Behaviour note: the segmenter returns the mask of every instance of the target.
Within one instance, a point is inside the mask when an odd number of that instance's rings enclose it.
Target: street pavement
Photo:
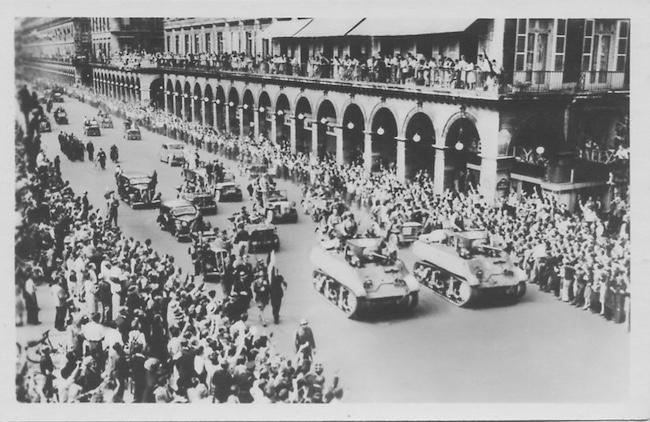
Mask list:
[[[293,335],[301,318],[307,318],[314,331],[317,345],[317,360],[323,362],[329,377],[338,372],[345,391],[344,401],[350,403],[388,402],[401,403],[515,402],[600,403],[621,400],[628,394],[630,347],[626,324],[616,325],[590,313],[567,305],[531,285],[525,297],[516,305],[475,309],[458,309],[423,287],[420,293],[420,304],[412,314],[397,316],[382,316],[363,321],[349,320],[314,290],[311,281],[310,249],[316,244],[315,225],[300,209],[298,224],[277,225],[281,246],[277,258],[278,267],[289,284],[282,307],[280,324],[267,327],[277,348],[288,355],[293,353]],[[53,133],[42,135],[42,143],[48,157],[61,156],[63,174],[78,195],[87,190],[91,203],[103,209],[105,190],[114,188],[113,166],[110,162],[104,172],[89,161],[71,163],[60,153],[57,138],[59,131],[73,132],[85,142],[89,139],[83,135],[83,117],[97,114],[91,106],[66,97],[65,107],[71,124],[59,127],[52,119]],[[163,200],[174,198],[182,179],[180,169],[159,161],[160,144],[170,139],[142,129],[143,141],[127,141],[123,139],[122,121],[114,117],[115,129],[102,129],[102,136],[91,138],[97,152],[101,146],[107,154],[111,145],[118,145],[121,165],[125,171],[157,172]],[[142,241],[149,238],[159,252],[172,254],[185,271],[192,270],[187,243],[180,243],[168,233],[160,230],[156,222],[157,210],[133,210],[121,202],[118,223],[126,234]],[[42,326],[17,328],[18,341],[35,338],[45,329],[53,326],[54,310],[53,299],[47,286],[38,289]],[[219,203],[218,215],[206,218],[217,228],[227,228],[231,223],[225,219],[242,206],[251,207],[245,189],[247,182],[235,169],[245,197],[244,203]],[[297,185],[281,180],[278,187],[287,190],[290,199],[300,203]],[[411,269],[415,259],[408,249],[401,249],[400,256]],[[257,324],[257,310],[251,307],[249,322]],[[216,157],[201,150],[202,158]],[[219,158],[233,168],[235,163]],[[209,285],[218,292],[221,286]],[[267,320],[273,320],[267,308]]]

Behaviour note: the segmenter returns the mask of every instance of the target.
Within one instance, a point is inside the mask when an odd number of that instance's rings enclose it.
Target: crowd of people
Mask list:
[[[465,192],[447,191],[442,195],[434,193],[432,179],[423,171],[410,182],[400,182],[393,168],[383,168],[378,172],[366,173],[360,163],[339,164],[330,156],[319,162],[302,153],[292,154],[286,144],[280,145],[263,137],[259,139],[239,139],[232,135],[218,134],[211,128],[184,121],[177,117],[133,104],[113,103],[118,110],[136,115],[157,130],[193,145],[221,153],[242,163],[257,162],[268,164],[276,173],[303,184],[306,198],[339,198],[348,204],[363,207],[372,215],[377,232],[385,232],[406,221],[421,221],[425,233],[438,228],[488,230],[491,244],[507,251],[529,277],[530,282],[555,295],[558,299],[586,310],[590,309],[618,323],[625,321],[629,311],[630,279],[630,227],[628,198],[615,197],[606,212],[598,200],[588,197],[582,199],[579,209],[572,211],[552,197],[538,192],[518,194],[512,191],[498,206],[484,202],[475,185]]]
[[[315,342],[307,321],[303,320],[295,335],[295,356],[286,357],[278,353],[265,329],[247,322],[247,310],[233,295],[222,298],[200,281],[175,264],[174,257],[154,250],[151,240],[140,241],[125,235],[110,215],[110,210],[91,206],[86,193],[79,197],[62,177],[58,156],[51,162],[33,141],[38,135],[34,113],[28,110],[24,124],[16,124],[16,200],[18,221],[16,225],[16,306],[17,324],[23,323],[26,312],[27,324],[40,325],[37,285],[48,285],[56,305],[54,329],[46,331],[42,339],[18,345],[16,384],[17,399],[22,402],[110,402],[319,403],[340,401],[343,392],[336,376],[327,384],[322,364],[314,360]],[[33,98],[24,86],[18,96],[23,111],[31,106],[22,102]],[[29,360],[37,349],[38,361]]]
[[[475,63],[461,54],[456,57],[439,55],[427,57],[421,53],[391,54],[377,53],[366,57],[338,56],[326,57],[322,52],[303,59],[288,55],[253,55],[242,52],[183,54],[126,50],[114,53],[111,57],[98,56],[97,60],[102,63],[109,64],[125,70],[129,70],[142,67],[174,67],[296,76],[351,81],[359,81],[380,83],[475,90],[496,91],[499,87],[502,70],[495,60],[490,60],[485,54],[478,54]]]

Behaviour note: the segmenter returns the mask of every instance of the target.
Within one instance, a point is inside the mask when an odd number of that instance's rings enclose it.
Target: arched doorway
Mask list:
[[[205,109],[205,120],[204,124],[209,126],[214,127],[213,104],[214,95],[213,97],[212,87],[208,84],[206,86],[203,100]]]
[[[343,157],[344,163],[361,163],[363,159],[364,145],[364,139],[365,121],[363,113],[359,106],[355,104],[351,104],[344,110],[342,123],[343,129]]]
[[[243,95],[242,102],[242,113],[243,135],[247,137],[254,137],[254,123],[255,103],[253,95],[250,90],[245,90]]]
[[[182,109],[183,99],[183,95],[182,88],[180,83],[181,82],[177,80],[175,86],[175,91],[174,93],[176,109],[176,116],[180,118],[183,118]]]
[[[453,189],[465,192],[471,183],[475,188],[478,184],[480,179],[480,167],[481,163],[480,152],[480,138],[474,122],[471,118],[463,117],[454,121],[449,128],[445,141],[447,148],[445,155],[445,181],[444,185],[445,189]]]
[[[268,139],[270,137],[271,129],[271,118],[273,118],[273,112],[271,108],[271,101],[269,96],[264,90],[260,95],[258,103],[258,110],[257,108],[259,126],[258,129],[260,134],[264,135],[264,137]]]
[[[226,127],[225,112],[227,104],[226,105],[225,94],[223,88],[219,85],[216,89],[216,96],[215,100],[217,116],[217,120],[216,124],[219,131],[225,131]]]
[[[290,113],[290,104],[286,95],[282,94],[278,96],[275,107],[276,129],[276,138],[275,142],[284,147],[288,147],[290,140],[290,135],[291,131],[290,127],[291,123],[287,117]]]
[[[152,81],[149,87],[150,105],[157,109],[164,109],[165,100],[163,88],[163,81],[161,78],[157,78]]]
[[[167,106],[167,110],[169,113],[173,113],[174,109],[174,90],[173,85],[171,81],[171,79],[168,79],[165,93],[166,95]]]
[[[185,121],[192,122],[192,93],[190,84],[187,81],[184,86],[183,95],[183,103],[185,108],[185,112],[183,117]]]
[[[429,177],[433,176],[434,156],[435,133],[432,121],[429,116],[422,112],[417,112],[408,121],[405,132],[405,176],[410,179],[416,176],[419,171],[426,171]]]
[[[199,83],[195,83],[194,88],[192,100],[193,110],[193,121],[200,123],[198,124],[203,124],[201,112],[201,109],[203,101],[203,97]]]
[[[239,98],[238,93],[234,87],[232,87],[229,92],[228,99],[229,114],[229,118],[230,132],[236,135],[239,135],[239,124],[240,124],[238,116]]]
[[[298,101],[295,108],[295,119],[296,145],[296,152],[300,153],[309,154],[311,153],[311,130],[317,130],[313,125],[311,129],[305,127],[307,119],[312,113],[312,108],[307,98],[301,97]]]
[[[317,114],[317,126],[318,130],[317,145],[318,158],[323,158],[327,156],[336,157],[336,135],[333,131],[333,124],[335,124],[337,119],[336,111],[330,100],[324,100],[319,107]]]
[[[372,134],[372,160],[371,171],[378,171],[382,168],[394,169],[396,165],[397,151],[396,143],[397,129],[397,125],[396,120],[393,114],[388,108],[382,107],[375,114],[372,120],[371,126]]]

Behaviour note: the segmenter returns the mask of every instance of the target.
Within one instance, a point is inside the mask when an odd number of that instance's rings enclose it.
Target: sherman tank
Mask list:
[[[526,292],[526,274],[516,266],[503,250],[487,245],[487,231],[468,231],[456,232],[444,230],[439,230],[422,236],[412,245],[412,251],[419,260],[414,264],[413,274],[420,283],[457,306],[464,307],[490,299],[517,302]]]
[[[378,238],[355,238],[346,240],[335,240],[323,243],[311,251],[310,259],[315,268],[313,275],[313,283],[316,290],[337,307],[349,318],[360,318],[371,309],[381,307],[406,310],[415,308],[418,303],[419,283],[409,272],[403,262],[395,257],[386,256],[381,254],[382,239]]]

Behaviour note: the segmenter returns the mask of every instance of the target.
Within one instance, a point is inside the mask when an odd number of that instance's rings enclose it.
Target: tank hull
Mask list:
[[[515,303],[525,294],[526,288],[526,281],[520,281],[516,284],[508,285],[482,286],[478,284],[471,285],[467,280],[462,277],[436,265],[426,261],[417,261],[414,266],[413,273],[418,282],[449,302],[460,307],[469,307],[480,304],[500,302]]]
[[[350,267],[336,252],[327,251],[321,248],[315,248],[309,258],[315,267],[312,280],[315,290],[327,300],[338,308],[349,318],[359,319],[373,312],[380,310],[390,311],[409,310],[417,306],[419,298],[419,285],[414,277],[408,273],[404,275],[385,274],[376,267],[370,265],[362,269]],[[364,280],[373,279],[373,286],[366,288],[364,284]],[[404,280],[396,283],[396,278],[404,276]]]

